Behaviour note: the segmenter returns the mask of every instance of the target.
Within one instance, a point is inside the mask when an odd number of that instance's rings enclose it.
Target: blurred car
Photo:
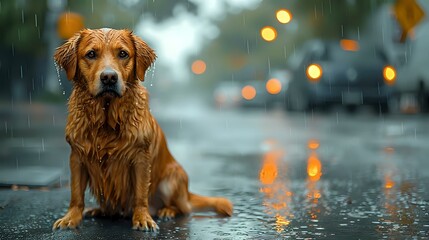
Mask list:
[[[229,82],[222,82],[218,84],[214,91],[214,100],[217,107],[226,108],[232,108],[237,107],[240,103],[241,93],[241,89],[240,84],[239,84],[235,82]]]
[[[336,41],[329,41],[313,40],[304,44],[302,48],[294,55],[289,59],[288,64],[292,74],[286,93],[286,106],[288,110],[302,111],[317,107],[328,107],[337,104],[341,104],[345,106],[349,109],[353,109],[361,105],[369,105],[374,107],[377,111],[386,112],[388,111],[389,98],[394,92],[393,84],[396,76],[396,69],[390,65],[384,52],[376,48],[366,48],[362,46],[356,41],[344,39],[338,42]]]

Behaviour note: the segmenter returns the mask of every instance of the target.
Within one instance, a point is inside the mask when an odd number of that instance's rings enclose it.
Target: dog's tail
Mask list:
[[[194,212],[205,211],[209,210],[210,211],[214,211],[220,215],[227,216],[232,216],[233,212],[233,205],[228,199],[220,197],[208,197],[195,194],[191,193],[189,193],[189,199],[192,207],[192,211]]]

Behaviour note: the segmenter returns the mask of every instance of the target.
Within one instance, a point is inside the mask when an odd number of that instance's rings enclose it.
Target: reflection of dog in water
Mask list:
[[[213,210],[222,215],[231,216],[233,211],[232,203],[226,198],[201,196],[188,192],[188,178],[186,173],[169,152],[163,132],[149,110],[147,90],[139,82],[144,80],[146,71],[156,59],[154,51],[143,41],[130,31],[107,29],[92,30],[86,29],[77,34],[57,49],[54,57],[56,62],[66,71],[68,79],[73,81],[73,90],[68,104],[69,112],[66,128],[66,139],[71,147],[70,165],[71,177],[71,197],[70,206],[66,215],[55,222],[53,228],[74,228],[81,222],[84,208],[84,194],[87,184],[98,201],[100,208],[88,210],[86,214],[93,215],[117,215],[132,216],[133,229],[144,230],[154,230],[158,228],[150,215],[156,215],[161,218],[171,218],[179,214],[187,214],[192,211],[205,210]]]

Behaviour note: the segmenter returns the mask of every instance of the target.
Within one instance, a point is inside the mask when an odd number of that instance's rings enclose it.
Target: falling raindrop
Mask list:
[[[6,120],[4,124],[5,126],[5,132],[7,135],[8,131],[8,125]]]
[[[360,40],[360,28],[359,27],[357,28],[358,40]]]
[[[65,95],[66,92],[63,90],[62,94]]]
[[[29,96],[29,100],[31,106],[32,103],[32,95],[30,91]]]
[[[95,1],[91,0],[91,12],[94,13],[94,2]]]
[[[44,138],[43,137],[41,142],[42,146],[42,152],[46,151],[45,150]]]
[[[27,120],[28,128],[31,128],[31,124],[30,117],[31,116],[27,115]]]
[[[55,117],[56,116],[52,115],[52,121],[54,128],[56,124],[55,121]]]
[[[35,19],[35,27],[38,27],[38,23],[37,14],[34,15]]]
[[[21,64],[20,69],[20,76],[22,80],[23,78],[23,68]]]
[[[15,51],[14,44],[12,44],[11,47],[12,52],[12,56],[15,56]]]
[[[23,24],[25,22],[24,15],[24,10],[22,10],[21,13],[21,18]]]

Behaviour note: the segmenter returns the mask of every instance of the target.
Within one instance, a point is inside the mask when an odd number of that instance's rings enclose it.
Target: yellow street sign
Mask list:
[[[425,13],[418,3],[414,0],[397,0],[394,6],[393,7],[394,12],[399,23],[403,31],[401,38],[401,42],[404,42],[409,32],[424,18],[425,14]]]

